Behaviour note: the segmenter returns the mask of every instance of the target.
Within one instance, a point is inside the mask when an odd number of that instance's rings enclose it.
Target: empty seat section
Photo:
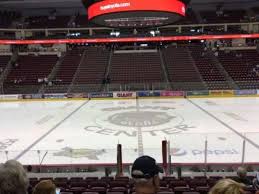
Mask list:
[[[101,90],[102,82],[105,76],[106,69],[109,61],[109,53],[111,52],[103,47],[87,47],[82,57],[82,61],[75,75],[76,77],[74,78],[73,87],[71,88],[71,92],[96,92]]]
[[[245,10],[224,10],[224,11],[216,13],[216,11],[201,11],[200,14],[203,19],[203,22],[206,23],[238,23],[243,21],[246,15],[247,15]]]
[[[6,11],[6,10],[4,11],[0,10],[0,28],[5,28],[10,27],[10,26],[14,20],[15,20],[21,17],[21,14],[17,12],[13,11]]]
[[[229,85],[228,85],[224,76],[217,68],[213,63],[213,62],[210,56],[207,55],[203,48],[201,44],[192,44],[188,46],[192,56],[195,61],[195,63],[203,79],[207,84],[209,89],[230,89]]]
[[[44,83],[38,83],[38,78],[42,79],[48,76],[51,72],[58,59],[59,58],[55,55],[51,55],[33,56],[25,55],[27,56],[19,56],[17,62],[18,66],[17,67],[13,67],[7,78],[4,83],[4,92],[8,94],[20,94],[37,93],[39,88]]]
[[[195,67],[194,61],[189,53],[188,48],[182,47],[175,48],[175,47],[170,46],[170,47],[163,49],[163,54],[165,62],[169,76],[170,81],[173,82],[174,88],[174,89],[179,90],[200,89],[205,89],[201,79]]]
[[[95,24],[91,24],[88,19],[87,16],[88,15],[80,15],[76,17],[75,21],[75,25],[74,27],[82,28],[85,27],[93,26]]]
[[[27,28],[37,28],[35,29],[44,28],[66,28],[68,24],[70,17],[68,16],[58,16],[54,17],[42,16],[34,16],[26,18],[25,22],[27,23]]]
[[[258,64],[259,66],[259,55],[256,50],[242,50],[238,51],[234,51],[228,52],[221,51],[219,54],[219,59],[225,69],[233,79],[240,87],[240,88],[247,89],[258,88],[259,86],[259,78],[258,73],[254,72],[254,67],[255,69]]]
[[[125,84],[130,83],[150,83],[163,82],[163,76],[159,54],[156,52],[152,53],[114,53],[112,57],[111,64],[110,75],[111,83]]]
[[[58,59],[59,58],[55,55],[45,55],[33,56],[28,55],[24,56],[19,56],[17,62],[18,66],[17,67],[13,67],[10,73],[7,78],[6,83],[10,84],[14,84],[14,80],[20,80],[19,84],[22,85],[34,85],[38,84],[38,78],[43,78],[48,77],[52,69],[56,63]]]
[[[11,57],[12,56],[0,56],[0,76],[1,74],[4,70],[8,63]]]
[[[74,75],[75,74],[82,57],[83,53],[83,50],[81,49],[72,49],[74,50],[67,51],[67,52],[56,75],[55,79],[59,82],[63,84],[69,84],[72,82]]]
[[[74,84],[101,84],[103,79],[105,75],[105,71],[108,64],[110,51],[102,47],[90,47],[86,48],[85,54],[81,65],[80,66],[76,76]]]

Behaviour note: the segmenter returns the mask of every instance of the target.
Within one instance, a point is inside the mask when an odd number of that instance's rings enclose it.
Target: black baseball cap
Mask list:
[[[154,176],[160,174],[158,173],[163,173],[163,169],[156,164],[156,160],[153,158],[149,156],[142,156],[138,158],[134,161],[132,168],[131,174],[133,178],[141,178],[148,179],[154,177]]]

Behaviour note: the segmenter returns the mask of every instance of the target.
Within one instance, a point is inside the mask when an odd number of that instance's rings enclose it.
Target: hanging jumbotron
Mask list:
[[[86,6],[88,14],[88,20],[99,25],[104,26],[116,28],[135,28],[154,27],[166,25],[171,24],[179,20],[180,18],[185,16],[186,9],[186,5],[182,1],[176,0],[104,0],[102,1],[94,2]]]

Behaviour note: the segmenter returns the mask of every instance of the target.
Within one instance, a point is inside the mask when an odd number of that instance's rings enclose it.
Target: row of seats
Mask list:
[[[115,178],[111,177],[103,177],[99,179],[96,177],[89,177],[85,179],[80,177],[76,177],[68,179],[64,177],[65,178],[40,178],[42,179],[32,178],[30,180],[30,184],[33,188],[39,181],[44,180],[51,180],[55,183],[57,187],[61,188],[62,193],[63,192],[81,193],[88,192],[95,192],[98,194],[104,194],[108,192],[120,192],[123,194],[127,194],[135,192],[134,183],[129,177],[119,177]],[[173,192],[179,194],[185,192],[197,192],[201,194],[207,194],[211,187],[215,185],[217,181],[224,177],[195,177],[193,178],[189,177],[185,177],[178,179],[174,177],[163,177],[160,181],[160,192]],[[255,190],[251,187],[244,188],[254,194]],[[225,177],[234,179],[237,177]],[[251,180],[255,177],[247,177]]]

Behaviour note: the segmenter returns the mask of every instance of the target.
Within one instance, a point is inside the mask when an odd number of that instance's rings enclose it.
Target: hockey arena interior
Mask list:
[[[153,158],[161,170],[158,194],[224,194],[213,193],[218,181],[227,180],[244,183],[241,190],[245,194],[254,194],[259,191],[259,2],[254,0],[71,0],[0,0],[0,7],[0,194],[44,194],[36,192],[41,182],[48,180],[55,186],[57,194],[140,194],[135,179],[132,175],[136,159],[146,155]],[[14,193],[5,191],[4,181],[8,181],[4,174],[11,160],[23,165],[28,181],[25,193]]]

